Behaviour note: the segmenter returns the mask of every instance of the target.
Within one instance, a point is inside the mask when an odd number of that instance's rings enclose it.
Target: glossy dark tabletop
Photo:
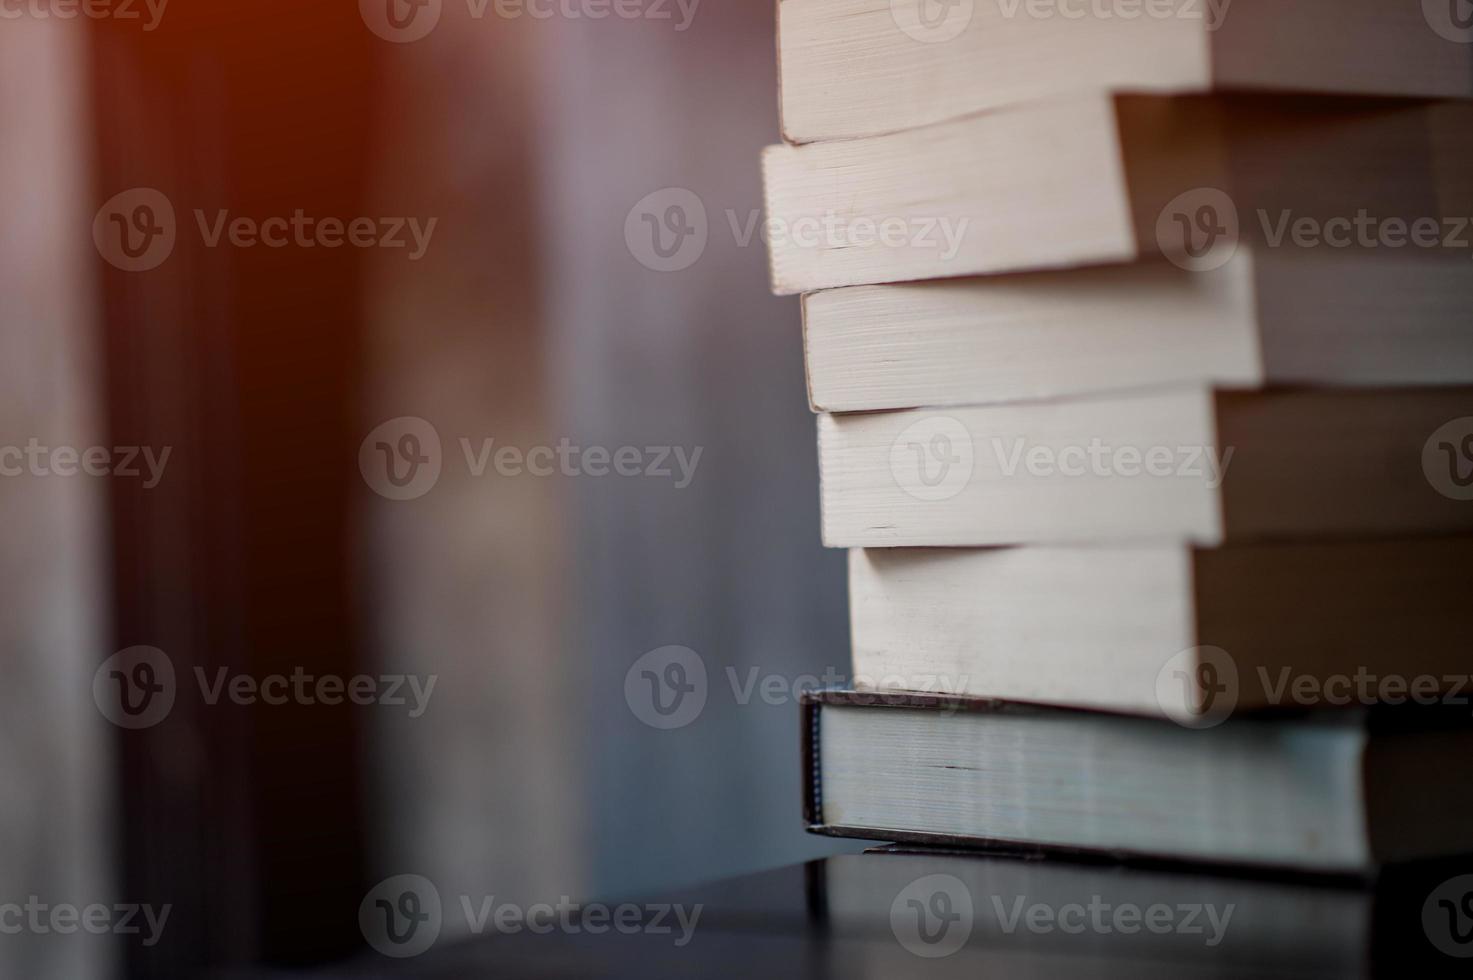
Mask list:
[[[403,957],[372,954],[329,976],[585,978],[768,977],[861,978],[1246,977],[1473,976],[1473,876],[1470,862],[1449,862],[1386,873],[1373,882],[1259,877],[1185,869],[1137,867],[1002,855],[924,853],[892,849],[810,862],[653,899],[504,911],[500,926],[487,916],[477,936],[463,939],[465,907],[448,896],[433,927],[436,937],[403,929],[379,946]]]

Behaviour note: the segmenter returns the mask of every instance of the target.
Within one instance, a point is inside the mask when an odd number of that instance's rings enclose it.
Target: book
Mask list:
[[[1008,0],[940,5],[919,0],[780,0],[778,10],[782,135],[794,143],[857,137],[912,128],[966,114],[1088,90],[1109,89],[1178,93],[1239,89],[1443,97],[1473,96],[1473,65],[1466,44],[1473,36],[1456,3],[1387,3],[1382,0],[1165,0],[1148,4],[1088,4],[1074,0]]]
[[[1276,718],[1242,717],[1201,732],[1166,721],[974,699],[821,692],[803,697],[804,816],[812,832],[838,836],[947,845],[987,843],[1342,875],[1368,875],[1384,865],[1473,852],[1473,825],[1464,818],[1473,801],[1473,781],[1462,764],[1473,747],[1469,720],[1402,712],[1337,711]]]
[[[772,288],[781,295],[844,286],[1129,262],[1159,252],[1195,270],[1221,265],[1243,241],[1285,248],[1453,249],[1468,254],[1473,210],[1473,104],[1249,97],[1175,97],[1089,93],[870,138],[765,149],[763,167]]]
[[[803,696],[804,819],[813,833],[941,848],[1060,854],[1070,860],[1225,865],[1241,871],[1382,878],[1384,867],[1473,854],[1473,777],[1458,775],[1473,740],[1462,611],[1473,541],[1473,278],[1473,18],[1460,2],[1168,0],[1148,5],[1035,0],[779,0],[783,144],[763,151],[764,202],[772,291],[802,297],[808,396],[817,418],[824,544],[849,549],[853,689]],[[1290,972],[1323,969],[1327,942],[1350,953],[1333,973],[1364,972],[1368,893],[1345,890],[1307,915],[1298,898],[1258,903],[1252,942],[1211,967],[1258,966],[1273,952]],[[945,927],[958,907],[904,880],[869,889],[866,873],[823,899],[825,919],[855,933],[890,931],[906,946],[896,909],[931,910]],[[1449,911],[1457,947],[1472,891],[1451,879],[1398,922],[1445,951],[1432,920]],[[1098,954],[1110,941],[1020,941],[992,953]],[[1190,944],[1125,941],[1115,948],[1138,962],[1171,961]],[[1007,879],[941,873],[970,903],[969,880],[996,904]],[[1350,930],[1320,931],[1322,913]],[[1043,913],[1071,903],[1045,896]]]
[[[1203,549],[1189,545],[855,550],[848,557],[854,685],[875,690],[907,690],[1061,705],[1164,718],[1201,728],[1250,710],[1338,707],[1384,700],[1431,704],[1458,702],[1473,717],[1473,691],[1466,639],[1467,568],[1473,567],[1473,536],[1454,535],[1381,540],[1260,544]]]
[[[817,417],[823,540],[830,547],[966,546],[1171,541],[1211,546],[1233,541],[1436,533],[1473,530],[1462,473],[1473,441],[1473,388],[1371,389],[1276,389],[1259,392],[1226,392],[1199,386],[1181,386],[1067,400]]]
[[[1371,386],[1473,384],[1473,281],[1468,254],[1245,248],[1216,270],[1191,273],[1161,258],[1123,265],[916,283],[855,286],[806,294],[802,302],[809,397],[815,411],[852,412],[1060,398],[1107,391],[1194,382],[1229,388],[1306,385]]]

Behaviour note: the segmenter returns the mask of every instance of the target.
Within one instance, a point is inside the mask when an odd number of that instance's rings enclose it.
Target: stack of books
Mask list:
[[[1473,101],[1473,32],[1455,4],[1338,0],[1057,4],[992,0],[781,0],[778,6],[784,143],[763,156],[773,291],[802,296],[810,400],[818,417],[824,544],[849,550],[854,689],[817,695],[805,704],[806,820],[819,833],[918,843],[992,843],[1357,875],[1387,863],[1473,851],[1473,688],[1469,622],[1473,524]]]

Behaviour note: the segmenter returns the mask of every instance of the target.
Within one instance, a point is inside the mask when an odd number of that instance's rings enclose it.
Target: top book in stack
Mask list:
[[[792,144],[895,132],[974,113],[1080,91],[1111,90],[1177,94],[1234,90],[1454,98],[1473,96],[1473,23],[1460,0],[949,0],[780,0],[778,11],[783,136]]]

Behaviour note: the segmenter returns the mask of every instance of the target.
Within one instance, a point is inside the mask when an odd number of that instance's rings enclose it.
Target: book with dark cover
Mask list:
[[[803,813],[810,832],[831,836],[954,847],[980,846],[1151,862],[1184,862],[1353,878],[1373,876],[1383,866],[1473,853],[1473,781],[1462,762],[1473,749],[1473,727],[1463,707],[1426,706],[1242,715],[1209,730],[1194,730],[1168,721],[977,699],[879,692],[825,691],[802,698]]]

